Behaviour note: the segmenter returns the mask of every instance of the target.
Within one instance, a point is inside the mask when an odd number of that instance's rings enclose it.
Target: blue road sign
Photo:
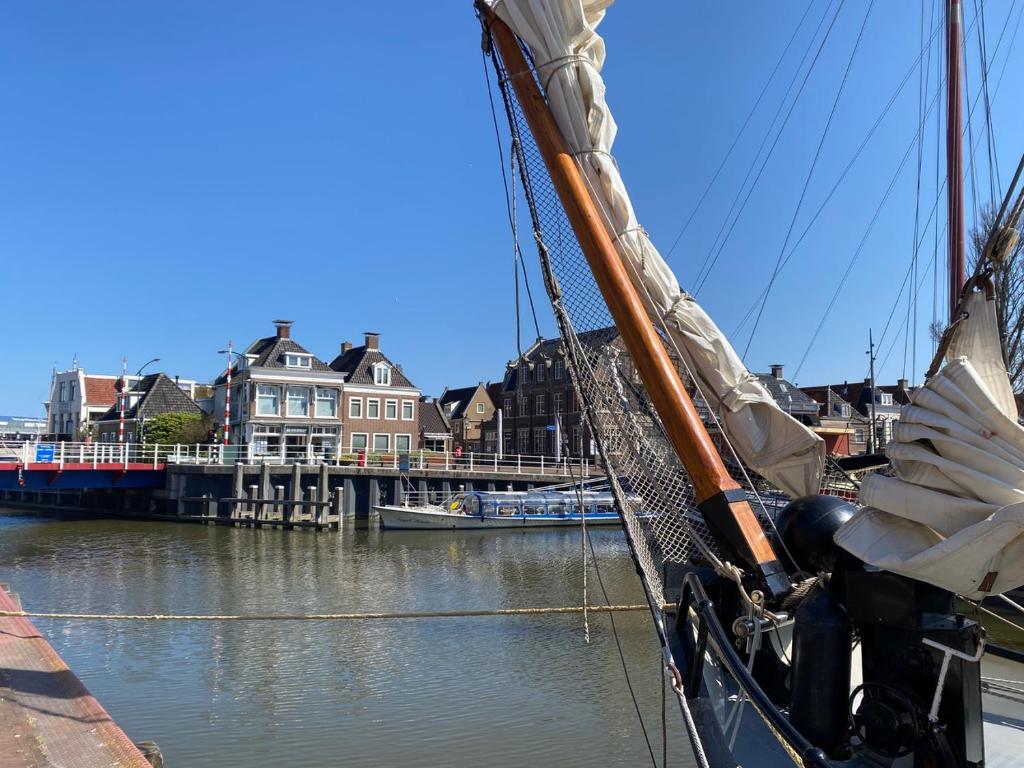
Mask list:
[[[547,431],[551,431],[552,432],[557,431],[557,429],[556,425],[547,425],[546,428]]]
[[[35,459],[35,463],[53,463],[55,458],[55,446],[52,444],[39,444],[36,446]]]

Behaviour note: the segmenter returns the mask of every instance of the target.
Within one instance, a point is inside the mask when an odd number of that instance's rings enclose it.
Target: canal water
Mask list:
[[[152,739],[161,746],[168,768],[306,766],[632,766],[650,764],[650,757],[607,615],[590,616],[590,644],[585,644],[582,617],[572,615],[356,622],[121,622],[40,620],[34,622],[133,740]],[[260,614],[472,609],[580,605],[583,571],[579,531],[404,532],[346,528],[341,534],[239,529],[162,523],[7,516],[0,509],[0,578],[20,594],[26,610],[142,614]],[[661,759],[661,682],[657,641],[646,613],[616,614],[615,626],[653,751]],[[611,603],[641,603],[640,587],[619,530],[597,527],[591,531],[601,577]],[[691,766],[680,716],[669,694],[669,765]],[[604,601],[593,565],[588,576],[592,602]]]

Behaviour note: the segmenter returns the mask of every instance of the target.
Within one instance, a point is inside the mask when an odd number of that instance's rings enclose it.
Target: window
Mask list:
[[[363,410],[363,399],[360,397],[350,397],[349,402],[349,418],[362,418]]]
[[[553,394],[553,400],[552,405],[554,414],[562,414],[564,407],[564,394],[560,392],[557,392]]]
[[[484,414],[485,412],[485,404],[481,402],[476,404],[476,413],[479,414]]]
[[[402,414],[401,416],[402,420],[414,420],[414,401],[404,400],[402,402]]]
[[[384,451],[388,451],[390,447],[390,434],[384,433],[373,434],[373,450],[379,452]]]
[[[571,451],[578,455],[582,455],[582,439],[581,428],[575,425],[571,430]]]
[[[530,377],[530,373],[528,365],[524,363],[520,367],[520,388],[525,384],[529,383]]]
[[[385,419],[390,420],[397,420],[398,416],[398,401],[396,400],[389,399],[385,401]]]
[[[69,401],[75,401],[76,382],[72,381],[69,384]]]
[[[512,452],[512,433],[509,429],[503,432],[503,452],[508,453]]]
[[[505,415],[511,415],[513,411],[511,398],[504,398],[503,403],[503,411]]]
[[[893,405],[893,395],[888,393],[881,393],[880,398],[880,405]]]
[[[844,403],[840,405],[840,413],[843,418],[849,418],[851,414],[851,409],[850,405]]]
[[[535,411],[536,415],[544,415],[546,411],[546,395],[542,393],[535,396]]]
[[[389,386],[391,382],[391,367],[383,363],[379,363],[374,366],[374,382],[376,385]]]
[[[565,370],[564,361],[560,359],[556,359],[554,363],[554,379],[559,381],[563,379]]]
[[[529,428],[521,428],[517,430],[518,449],[519,453],[529,453]]]
[[[309,413],[309,406],[310,392],[309,387],[287,386],[287,416],[292,417],[308,417]]]
[[[375,398],[367,398],[367,418],[372,419],[380,419],[380,400]]]
[[[337,418],[337,403],[338,391],[331,389],[317,389],[316,394],[316,416],[319,418]]]
[[[63,403],[66,399],[66,382],[61,380],[59,387],[59,401]]]
[[[484,433],[484,453],[493,454],[497,452],[497,433],[493,431],[488,431]]]
[[[518,415],[522,417],[528,416],[528,396],[520,395],[518,402]]]
[[[264,416],[278,416],[280,412],[280,388],[277,386],[262,384],[257,384],[257,415]]]
[[[547,430],[543,427],[536,427],[533,434],[534,442],[534,453],[539,455],[545,453],[546,442],[547,438]]]
[[[854,434],[854,442],[858,443],[862,443],[866,442],[866,437],[864,429],[855,429]]]
[[[395,447],[397,452],[409,452],[411,449],[411,434],[397,434],[395,437]]]
[[[536,381],[539,383],[545,381],[546,377],[546,365],[547,361],[542,361],[536,368]]]
[[[365,450],[368,446],[368,435],[365,433],[350,433],[350,443],[352,451]]]
[[[311,356],[302,354],[285,354],[285,363],[286,367],[305,368],[311,368]]]

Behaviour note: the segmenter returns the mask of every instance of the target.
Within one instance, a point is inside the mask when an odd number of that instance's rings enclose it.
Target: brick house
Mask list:
[[[176,382],[163,373],[146,375],[134,382],[128,381],[125,405],[125,442],[144,442],[146,420],[162,414],[179,413],[203,415],[202,409]],[[118,442],[120,423],[120,403],[115,403],[96,421],[99,442]]]
[[[341,399],[345,375],[336,371],[291,338],[291,320],[274,320],[275,334],[252,342],[243,353],[232,360],[232,388],[229,438],[232,444],[249,445],[253,456],[269,455],[335,457],[342,443]],[[214,381],[213,414],[215,420],[221,421],[224,410],[227,375],[223,374]]]
[[[421,392],[404,374],[401,368],[380,351],[380,334],[366,331],[363,346],[355,347],[347,341],[342,344],[340,353],[330,364],[330,369],[345,377],[342,412],[347,434],[344,449],[353,452],[364,450],[375,452],[406,452],[418,450],[420,446],[420,428],[419,413]]]
[[[496,448],[496,432],[491,431],[492,439],[486,448],[482,425],[494,418],[496,408],[488,390],[488,386],[481,382],[474,386],[452,389],[446,388],[439,400],[441,406],[451,427],[453,445],[461,447],[463,451],[494,453]]]
[[[827,390],[831,389],[837,396],[849,404],[865,421],[864,427],[867,431],[866,452],[880,453],[892,438],[894,425],[899,419],[901,407],[910,403],[910,396],[913,390],[906,379],[899,379],[896,385],[876,385],[872,391],[870,377],[861,382],[805,387],[801,389],[818,402],[825,402],[828,397]],[[872,401],[874,401],[875,423],[875,433],[872,440],[870,421],[872,413]]]
[[[869,421],[831,387],[814,388],[812,393],[804,389],[805,394],[814,395],[819,407],[819,426],[812,428],[825,442],[826,454],[839,457],[865,454],[867,447],[867,435],[869,428]],[[823,398],[818,402],[817,397]]]

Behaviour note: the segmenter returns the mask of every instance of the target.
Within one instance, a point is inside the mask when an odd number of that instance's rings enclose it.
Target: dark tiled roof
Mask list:
[[[421,398],[419,412],[420,435],[433,435],[450,434],[450,427],[439,401],[430,401],[426,398]]]
[[[756,377],[782,409],[805,423],[816,424],[818,419],[819,405],[814,399],[785,379],[777,378],[769,373],[754,373]]]
[[[819,402],[826,402],[827,390],[831,389],[836,395],[852,405],[863,414],[867,414],[870,401],[870,388],[862,381],[830,385],[803,387],[803,391]],[[914,390],[901,388],[897,385],[876,385],[876,389],[881,393],[892,394],[895,407],[910,404],[909,394]]]
[[[247,365],[251,367],[273,368],[282,369],[287,368],[284,357],[287,353],[309,355],[311,359],[310,370],[326,372],[332,370],[328,365],[290,338],[280,338],[275,336],[258,339],[250,344],[246,349],[243,354],[256,357]],[[226,375],[222,374],[213,382],[217,385],[225,383]],[[233,377],[239,373],[237,361],[232,368]]]
[[[382,361],[391,367],[391,386],[404,387],[415,387],[412,383],[404,374],[402,370],[377,349],[369,349],[365,346],[352,348],[334,359],[330,364],[330,369],[348,374],[346,381],[353,384],[374,385],[373,365]]]
[[[479,385],[454,389],[446,389],[439,401],[443,409],[450,419],[457,419],[461,418],[465,415],[465,411],[470,401],[476,392]]]
[[[129,390],[134,393],[142,393],[136,403],[126,410],[125,419],[150,418],[163,413],[194,413],[199,414],[203,412],[199,405],[184,392],[168,377],[162,373],[145,376]],[[119,419],[120,415],[116,402],[99,420],[106,421]]]

